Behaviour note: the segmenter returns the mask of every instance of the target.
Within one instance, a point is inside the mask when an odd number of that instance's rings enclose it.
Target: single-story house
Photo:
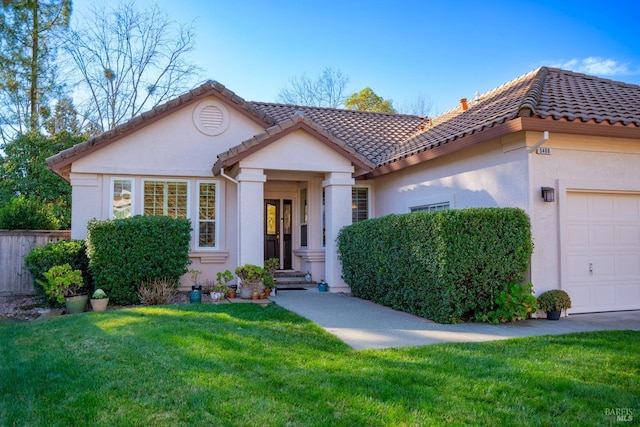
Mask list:
[[[474,99],[462,99],[459,106],[435,118],[245,101],[220,83],[210,81],[107,132],[48,158],[49,167],[72,184],[72,239],[85,238],[87,221],[136,215],[168,215],[192,219],[191,268],[202,270],[205,278],[246,263],[261,265],[266,258],[279,257],[282,269],[310,272],[315,280],[326,279],[332,292],[349,291],[342,279],[335,240],[340,228],[359,220],[394,213],[474,207],[519,207],[531,217],[535,248],[531,261],[530,278],[537,293],[556,288],[568,290],[573,302],[572,313],[640,309],[640,86],[543,66]]]

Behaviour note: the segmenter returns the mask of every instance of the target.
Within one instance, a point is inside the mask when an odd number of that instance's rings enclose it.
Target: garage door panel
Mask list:
[[[584,193],[569,192],[567,196],[567,237],[565,275],[567,281],[564,287],[572,298],[572,313],[640,309],[640,195],[630,194]]]
[[[618,247],[625,249],[636,249],[640,250],[640,225],[623,225],[616,227],[616,242]]]

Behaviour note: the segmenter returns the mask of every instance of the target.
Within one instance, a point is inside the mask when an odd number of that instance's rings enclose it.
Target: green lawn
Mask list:
[[[315,325],[277,306],[260,307],[250,304],[143,307],[46,319],[28,323],[0,323],[0,426],[65,426],[80,425],[123,426],[235,425],[246,426],[373,426],[476,425],[488,426],[581,425],[620,425],[610,411],[618,408],[631,409],[635,424],[640,418],[640,332],[620,331],[518,339],[478,344],[444,344],[403,349],[355,351]]]

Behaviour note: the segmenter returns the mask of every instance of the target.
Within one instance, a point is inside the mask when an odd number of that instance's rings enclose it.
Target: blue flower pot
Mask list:
[[[327,283],[319,283],[318,286],[318,291],[321,292],[327,292],[328,288],[328,287]]]
[[[194,304],[201,303],[202,297],[202,291],[200,290],[191,290],[190,292],[189,290],[189,295],[190,303]]]

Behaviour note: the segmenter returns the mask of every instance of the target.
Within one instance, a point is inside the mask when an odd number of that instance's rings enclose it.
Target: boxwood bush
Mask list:
[[[111,220],[92,220],[88,225],[87,252],[95,286],[104,290],[114,304],[121,305],[135,304],[139,302],[138,288],[142,283],[161,279],[178,282],[180,277],[186,273],[189,262],[189,247],[191,227],[190,221],[185,219],[175,219],[164,216],[136,216],[131,218]]]
[[[494,309],[496,299],[507,284],[522,281],[527,270],[533,247],[529,218],[522,210],[514,208],[474,208],[387,216],[356,223],[341,230],[338,239],[339,256],[342,264],[343,277],[355,296],[367,299],[443,323],[453,323],[475,318]]]
[[[56,305],[56,302],[47,298],[43,289],[37,280],[46,281],[44,274],[52,267],[67,264],[71,266],[73,270],[81,270],[84,282],[89,291],[93,288],[91,275],[89,271],[89,261],[86,254],[86,245],[84,240],[71,240],[52,243],[35,248],[25,257],[24,263],[25,267],[31,274],[34,280],[34,288],[38,296],[45,298],[52,305]]]

